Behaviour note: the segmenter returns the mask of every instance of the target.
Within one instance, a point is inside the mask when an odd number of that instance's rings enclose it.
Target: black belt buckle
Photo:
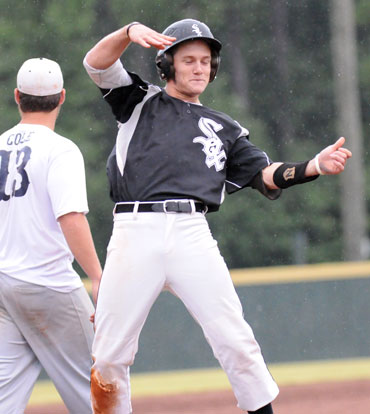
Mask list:
[[[163,211],[166,213],[191,213],[193,210],[195,213],[195,204],[193,209],[192,210],[191,201],[181,201],[165,200],[163,203]]]

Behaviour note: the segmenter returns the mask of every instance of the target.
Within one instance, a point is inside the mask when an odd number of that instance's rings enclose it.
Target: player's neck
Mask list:
[[[200,104],[200,100],[199,99],[200,95],[195,95],[185,94],[168,84],[167,83],[165,90],[168,95],[172,97],[183,101],[187,103]]]
[[[55,125],[58,113],[59,112],[55,110],[49,113],[43,112],[33,112],[21,113],[21,119],[20,123],[23,124],[36,124],[45,126],[53,130],[55,129]]]

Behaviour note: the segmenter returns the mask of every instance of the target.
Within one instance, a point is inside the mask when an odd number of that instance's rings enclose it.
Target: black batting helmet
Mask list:
[[[172,24],[164,30],[162,34],[169,36],[176,37],[175,41],[164,49],[158,51],[155,62],[156,62],[158,74],[162,80],[166,80],[173,79],[175,72],[173,64],[173,48],[185,41],[190,40],[197,40],[201,39],[205,41],[209,44],[211,51],[211,63],[210,82],[214,81],[220,62],[220,51],[222,46],[221,42],[214,38],[214,37],[207,25],[199,21],[192,19],[183,19]]]

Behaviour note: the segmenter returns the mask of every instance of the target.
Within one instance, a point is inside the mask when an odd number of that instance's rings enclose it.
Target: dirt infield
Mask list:
[[[279,396],[274,403],[274,413],[279,414],[360,414],[370,413],[370,380],[365,381],[335,382],[281,387]],[[138,398],[133,399],[134,414],[242,414],[236,406],[236,402],[231,390],[222,392],[210,392],[199,394],[193,394]],[[59,406],[28,407],[24,414],[69,414],[65,407]]]

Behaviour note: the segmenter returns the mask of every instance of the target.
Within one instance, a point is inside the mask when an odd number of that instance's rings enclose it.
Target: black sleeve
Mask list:
[[[281,190],[270,190],[264,185],[261,170],[271,164],[272,162],[266,153],[258,148],[249,141],[247,137],[243,136],[236,141],[231,150],[228,156],[227,164],[226,187],[226,191],[230,194],[246,187],[251,187],[256,189],[269,199],[275,199],[280,196]]]
[[[280,196],[282,191],[279,187],[279,189],[268,189],[265,184],[262,177],[262,171],[260,171],[252,180],[250,186],[255,189],[256,189],[262,194],[266,197],[271,200],[276,200]]]
[[[138,75],[128,72],[133,81],[133,83],[129,85],[113,89],[100,89],[106,102],[110,105],[113,113],[117,121],[124,123],[129,119],[136,105],[142,101],[148,90],[148,83],[142,80]]]

